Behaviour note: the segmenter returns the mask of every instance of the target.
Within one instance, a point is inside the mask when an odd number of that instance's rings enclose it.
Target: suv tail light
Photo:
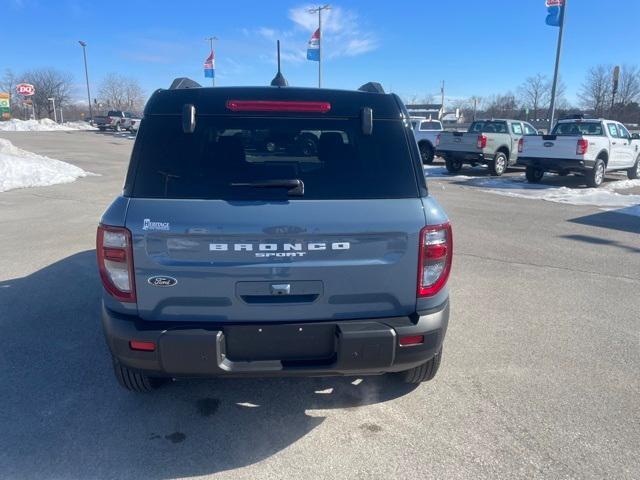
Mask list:
[[[98,226],[96,243],[98,266],[102,282],[106,291],[116,299],[123,302],[136,302],[131,233],[125,228],[102,225]]]
[[[435,145],[436,147],[439,146],[441,139],[441,134],[438,134],[436,137],[435,141]]]
[[[448,280],[451,268],[453,251],[452,232],[450,223],[424,227],[420,232],[419,263],[417,297],[433,296],[441,290]]]
[[[518,142],[518,152],[521,153],[523,152],[524,142],[524,138],[520,138]]]
[[[486,147],[487,143],[487,139],[486,135],[482,134],[478,136],[477,141],[477,148],[479,149],[483,149]]]
[[[576,154],[579,155],[585,155],[588,149],[588,144],[589,144],[587,139],[580,139],[577,141]]]

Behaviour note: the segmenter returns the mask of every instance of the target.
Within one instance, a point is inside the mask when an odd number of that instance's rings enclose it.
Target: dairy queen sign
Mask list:
[[[16,91],[18,95],[25,96],[31,96],[35,94],[35,88],[33,85],[25,83],[21,83],[16,85]]]

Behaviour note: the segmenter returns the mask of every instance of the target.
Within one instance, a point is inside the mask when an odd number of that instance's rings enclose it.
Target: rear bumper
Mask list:
[[[441,350],[449,318],[449,300],[438,308],[415,316],[321,322],[236,325],[204,324],[167,324],[163,322],[150,322],[102,308],[102,321],[107,342],[113,356],[124,366],[141,371],[153,376],[176,377],[253,376],[318,376],[376,374],[406,370],[426,362]],[[322,341],[327,341],[326,331],[330,329],[330,354],[315,358],[310,351],[309,356],[301,355],[300,347],[294,348],[299,358],[273,359],[274,345],[281,333],[287,337],[286,349],[297,342],[291,340],[299,332],[307,335],[305,340],[312,350],[317,350],[317,346],[310,342],[309,333],[315,328],[324,331]],[[154,342],[157,348],[152,352],[132,350],[129,345],[130,340]],[[400,347],[399,342],[400,337],[424,335],[422,344]],[[246,353],[254,350],[262,353],[258,359],[248,358]],[[271,339],[265,354],[265,345],[261,338]],[[236,359],[232,350],[243,353]]]
[[[583,171],[594,166],[595,160],[568,159],[554,158],[525,157],[518,157],[518,164],[525,166],[530,166],[542,169],[546,171]]]
[[[482,152],[469,152],[450,150],[443,150],[437,149],[435,154],[443,158],[455,158],[460,160],[466,163],[486,163],[489,161],[493,160],[493,155],[486,155]]]

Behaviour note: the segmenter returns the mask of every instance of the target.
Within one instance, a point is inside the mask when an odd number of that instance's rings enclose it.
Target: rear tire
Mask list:
[[[405,383],[416,384],[432,380],[435,376],[440,366],[442,355],[442,349],[431,359],[423,364],[408,370],[397,373]]]
[[[433,146],[427,142],[421,142],[419,146],[421,157],[423,164],[432,164],[434,159],[434,155],[435,155]]]
[[[452,174],[458,173],[461,170],[462,166],[462,161],[459,159],[454,157],[452,158],[446,158],[445,161],[445,165],[448,172]]]
[[[104,127],[100,126],[99,128],[98,126],[99,131],[104,132],[106,129],[106,127]]]
[[[491,175],[496,176],[500,176],[506,171],[508,164],[508,160],[506,155],[502,152],[497,152],[495,155],[493,160],[488,163],[488,165]]]
[[[635,165],[626,171],[629,179],[636,179],[640,178],[640,155],[636,160]]]
[[[600,158],[598,158],[595,163],[593,168],[586,172],[587,184],[590,187],[594,188],[598,188],[603,182],[605,174],[605,165],[604,161]]]
[[[545,171],[538,167],[528,166],[527,165],[525,173],[526,178],[529,183],[539,183],[543,178]]]
[[[161,381],[160,379],[153,378],[121,365],[114,357],[113,362],[114,373],[119,384],[127,390],[138,393],[148,393],[152,391],[160,385]]]

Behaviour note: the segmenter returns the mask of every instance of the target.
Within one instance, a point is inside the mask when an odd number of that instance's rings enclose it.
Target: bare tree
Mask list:
[[[405,98],[405,104],[432,104],[434,101],[434,96],[431,94],[413,94]]]
[[[137,80],[132,78],[115,73],[110,73],[105,77],[100,86],[99,91],[99,101],[109,109],[141,111],[145,101],[144,94]]]
[[[582,105],[586,109],[593,111],[596,116],[604,116],[605,112],[608,108],[611,100],[612,86],[612,67],[605,65],[599,65],[588,70],[587,76],[578,95]]]
[[[63,108],[69,103],[71,95],[72,76],[70,73],[57,70],[53,68],[42,68],[26,72],[19,77],[23,81],[34,85],[35,89],[35,94],[29,98],[33,101],[35,113],[38,118],[45,116],[53,119],[53,105],[49,98],[55,98],[56,108]]]
[[[503,95],[496,95],[490,98],[487,105],[486,112],[487,115],[494,118],[496,117],[515,118],[518,114],[518,105],[516,97],[513,93],[509,92]]]
[[[547,109],[550,101],[550,84],[549,79],[540,73],[534,76],[526,78],[524,82],[518,87],[519,96],[523,107],[528,108],[534,119],[539,120],[539,111]]]
[[[637,66],[622,65],[619,78],[619,85],[615,103],[625,106],[631,103],[640,101],[640,71]]]

